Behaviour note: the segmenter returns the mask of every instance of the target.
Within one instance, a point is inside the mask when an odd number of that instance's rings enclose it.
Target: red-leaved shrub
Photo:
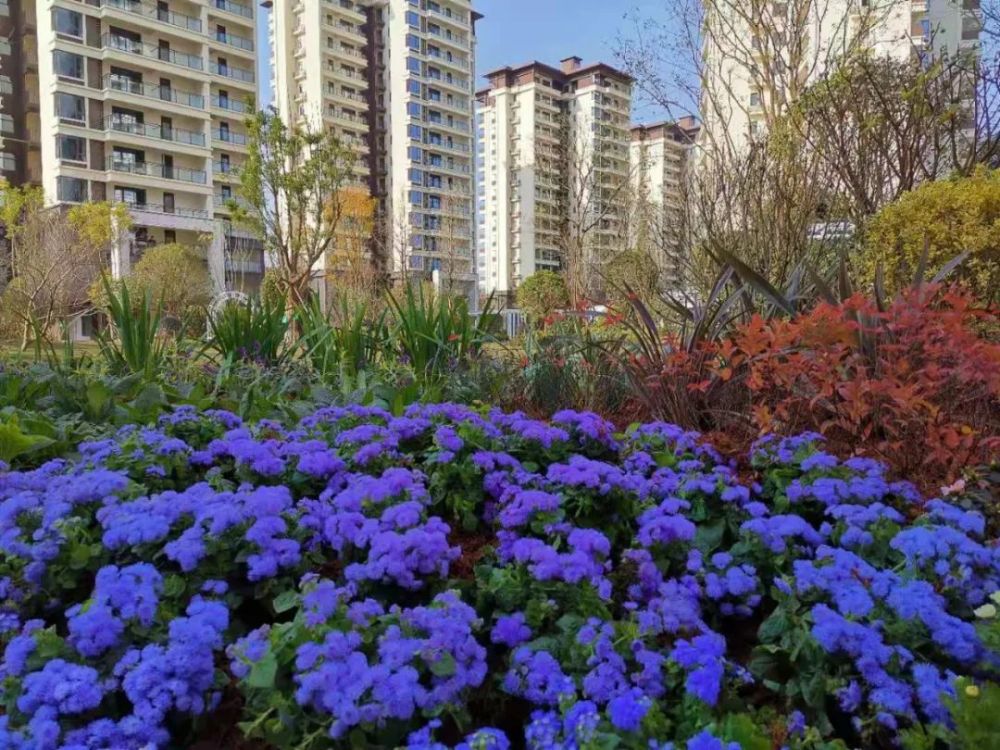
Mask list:
[[[976,308],[973,299],[965,292],[924,287],[897,300],[882,312],[871,302],[857,296],[839,305],[822,304],[796,318],[765,320],[756,316],[730,338],[661,356],[653,373],[646,362],[632,362],[633,379],[640,372],[639,391],[655,416],[723,437],[737,450],[764,432],[791,434],[809,430],[822,433],[835,453],[867,455],[888,463],[896,474],[933,490],[954,479],[966,468],[986,463],[1000,456],[1000,344],[983,333],[997,330],[997,312]]]

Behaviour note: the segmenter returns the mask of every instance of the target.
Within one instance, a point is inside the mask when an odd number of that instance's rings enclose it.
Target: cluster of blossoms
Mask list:
[[[879,464],[863,458],[842,460],[821,451],[818,435],[762,439],[749,456],[756,475],[748,480],[696,434],[658,422],[620,433],[594,413],[559,412],[548,423],[520,415],[440,404],[413,406],[400,415],[362,406],[324,408],[291,426],[264,421],[250,426],[231,413],[180,408],[153,427],[130,426],[107,440],[80,445],[79,458],[0,474],[0,671],[7,714],[0,719],[0,747],[46,750],[189,746],[226,691],[241,693],[250,735],[278,747],[307,744],[319,736],[335,746],[398,746],[416,750],[503,750],[523,744],[534,750],[615,746],[627,750],[734,750],[724,710],[742,700],[748,716],[790,669],[833,695],[829,702],[788,686],[772,702],[788,713],[784,743],[793,750],[807,734],[859,746],[917,723],[947,725],[956,676],[995,670],[1000,661],[982,642],[970,614],[1000,588],[1000,552],[979,515],[940,499],[925,503],[909,484],[889,480]],[[480,729],[462,732],[450,717],[470,715]]]

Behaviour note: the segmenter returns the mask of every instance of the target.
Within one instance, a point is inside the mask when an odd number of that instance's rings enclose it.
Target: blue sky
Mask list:
[[[478,50],[476,68],[481,73],[499,67],[537,60],[556,65],[560,59],[573,55],[583,58],[585,62],[603,61],[616,65],[614,51],[618,37],[627,32],[629,24],[625,17],[632,10],[653,14],[662,6],[662,0],[474,0],[473,7],[485,16],[477,26]],[[263,101],[268,104],[270,96],[266,54],[261,56],[260,67]],[[267,18],[264,11],[260,16],[259,50],[267,50]],[[486,83],[480,78],[476,83],[477,89]]]

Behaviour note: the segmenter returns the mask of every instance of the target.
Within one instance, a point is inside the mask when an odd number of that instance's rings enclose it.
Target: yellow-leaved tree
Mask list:
[[[926,245],[928,278],[961,253],[967,252],[968,256],[949,278],[968,282],[982,301],[994,303],[1000,301],[1000,171],[981,168],[968,177],[942,180],[924,183],[879,211],[869,222],[860,264],[865,282],[874,283],[877,268],[880,264],[885,275],[886,291],[893,294],[913,281]]]
[[[364,298],[373,296],[379,284],[381,269],[372,252],[376,210],[376,199],[371,197],[367,190],[359,185],[351,185],[341,189],[339,198],[340,212],[332,248],[327,257],[327,278],[333,294],[357,296]]]

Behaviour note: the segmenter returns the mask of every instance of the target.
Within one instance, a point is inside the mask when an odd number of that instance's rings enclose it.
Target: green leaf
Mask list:
[[[168,575],[164,582],[164,596],[167,598],[176,598],[182,595],[185,591],[186,585],[184,578],[178,575]]]
[[[44,445],[52,444],[53,440],[41,436],[26,434],[22,432],[16,418],[7,423],[0,423],[0,460],[9,463],[15,458],[30,452]]]
[[[455,674],[456,670],[456,663],[454,657],[449,653],[443,653],[436,661],[430,664],[430,670],[435,676],[442,677],[449,677]]]
[[[282,613],[290,610],[296,606],[298,602],[298,596],[296,592],[292,590],[288,590],[283,592],[273,600],[273,606],[275,613]]]
[[[772,614],[769,618],[762,623],[758,631],[758,637],[763,641],[767,642],[775,640],[785,633],[791,627],[791,623],[787,616],[783,611],[779,609]]]
[[[110,401],[112,400],[114,394],[111,388],[102,381],[94,379],[87,384],[86,392],[86,396],[88,411],[88,415],[92,417],[98,417],[104,414]]]
[[[277,670],[277,659],[269,647],[268,650],[262,658],[253,664],[247,679],[247,683],[251,688],[269,689],[273,687],[275,682]]]
[[[987,603],[974,610],[976,617],[983,619],[991,619],[997,616],[997,609],[995,605],[990,603]]]

